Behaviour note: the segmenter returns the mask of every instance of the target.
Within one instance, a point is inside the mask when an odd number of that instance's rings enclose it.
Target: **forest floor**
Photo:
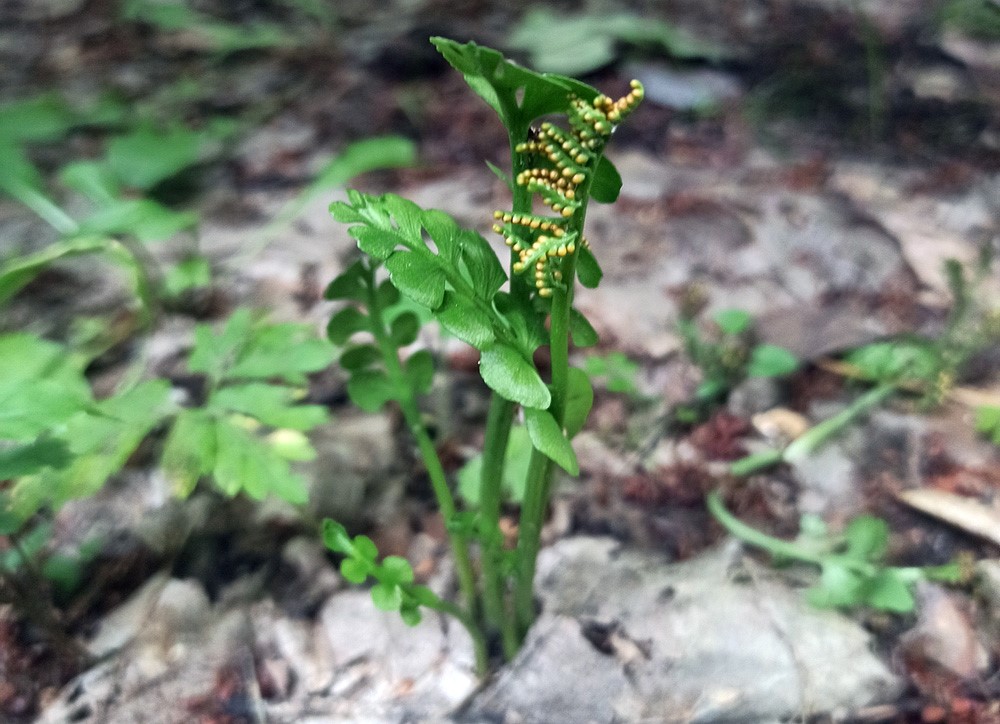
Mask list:
[[[558,482],[538,578],[543,614],[520,657],[484,684],[475,680],[465,633],[436,619],[409,630],[347,584],[296,511],[274,501],[258,504],[204,490],[177,502],[155,461],[156,435],[98,495],[66,504],[55,517],[56,545],[74,546],[99,534],[105,542],[78,590],[60,603],[62,621],[97,661],[84,669],[9,607],[0,607],[0,721],[25,722],[621,721],[1000,722],[1000,447],[975,430],[977,409],[1000,406],[1000,277],[996,265],[976,278],[983,257],[1000,252],[1000,46],[955,19],[944,25],[930,3],[745,0],[712,2],[590,4],[579,44],[592,42],[608,13],[629,11],[675,24],[710,49],[679,61],[654,41],[571,51],[587,82],[614,96],[639,77],[648,91],[644,105],[616,134],[608,153],[624,180],[619,202],[590,209],[587,234],[605,275],[599,288],[581,290],[576,301],[601,336],[598,347],[574,351],[574,362],[594,373],[596,400],[588,425],[575,441],[582,475]],[[153,263],[167,268],[195,250],[211,264],[212,281],[160,311],[152,331],[142,332],[118,277],[84,261],[51,268],[9,302],[2,325],[67,340],[78,315],[99,319],[114,342],[87,369],[96,391],[110,393],[138,360],[181,391],[196,385],[184,364],[198,323],[218,322],[242,305],[322,330],[337,305],[321,299],[324,285],[351,262],[355,243],[326,211],[343,189],[318,194],[267,239],[257,233],[348,143],[396,133],[417,142],[417,165],[353,178],[362,191],[398,193],[491,237],[492,211],[508,206],[508,191],[483,162],[507,165],[507,135],[492,113],[426,41],[433,34],[500,48],[527,64],[546,60],[522,25],[535,57],[513,47],[524,2],[285,2],[192,3],[219,25],[156,23],[140,10],[170,3],[37,0],[0,7],[0,104],[51,92],[80,109],[117,97],[142,124],[204,128],[223,121],[234,128],[219,149],[154,193],[166,204],[200,213],[198,231],[149,248]],[[445,530],[402,420],[393,410],[367,415],[350,406],[340,372],[312,375],[307,399],[330,408],[331,421],[311,434],[318,458],[301,466],[311,485],[309,517],[331,516],[372,536],[382,552],[408,556],[421,580],[448,589]],[[713,489],[743,521],[780,538],[794,539],[804,518],[838,532],[862,514],[888,523],[887,559],[895,566],[934,566],[961,560],[968,573],[956,586],[921,581],[914,613],[812,608],[803,595],[817,575],[811,566],[773,568],[767,555],[736,545],[704,507]],[[728,465],[836,414],[867,388],[843,362],[850,351],[890,338],[967,345],[961,366],[934,396],[904,389],[805,458],[740,479]],[[450,475],[478,448],[488,400],[472,349],[428,331],[419,340],[440,362],[426,407]],[[692,403],[706,376],[682,330],[688,320],[707,343],[747,356],[760,343],[782,347],[799,359],[798,371],[779,379],[737,376],[711,403]],[[38,251],[57,236],[20,204],[0,196],[0,255]],[[41,171],[96,155],[109,128],[96,123],[31,148]],[[955,289],[952,259],[971,283],[962,338],[954,337]],[[748,312],[753,326],[730,339],[713,320],[728,309]],[[248,48],[251,22],[274,23],[283,39]],[[560,29],[541,26],[534,38],[559,38]]]

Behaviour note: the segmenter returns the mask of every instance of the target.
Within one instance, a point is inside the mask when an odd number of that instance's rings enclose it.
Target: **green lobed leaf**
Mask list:
[[[594,394],[589,377],[586,372],[574,367],[568,367],[568,372],[564,419],[567,436],[571,439],[577,435],[584,426],[593,404]]]
[[[347,555],[351,554],[353,550],[353,545],[345,527],[337,521],[328,518],[323,521],[321,533],[324,544],[329,550]]]
[[[525,408],[525,416],[526,426],[533,445],[541,452],[551,459],[570,474],[579,475],[579,466],[575,452],[570,442],[551,413],[546,410],[531,408]]]
[[[384,611],[392,611],[399,610],[403,600],[402,593],[399,586],[394,584],[380,584],[373,587],[370,592],[375,607]]]
[[[236,357],[236,361],[225,373],[225,377],[231,379],[245,378],[258,379],[279,378],[292,384],[303,384],[306,380],[305,375],[325,368],[330,365],[336,354],[334,347],[326,340],[316,338],[308,325],[288,323],[276,324],[262,324],[255,327]]]
[[[358,584],[363,584],[368,577],[371,570],[371,566],[363,561],[351,558],[342,561],[340,567],[340,571],[344,578],[351,583]]]
[[[217,438],[216,462],[213,472],[215,483],[226,494],[232,496],[242,492],[259,501],[271,494],[295,505],[307,503],[307,482],[299,476],[291,472],[288,462],[277,454],[250,432],[230,419],[217,422]]]
[[[525,137],[530,123],[543,115],[566,112],[571,94],[590,101],[598,94],[597,90],[575,79],[552,74],[540,74],[508,61],[498,51],[479,46],[472,42],[461,44],[446,38],[432,36],[431,41],[448,62],[463,75],[468,84],[500,117],[504,125],[517,138]]]
[[[864,561],[878,561],[884,558],[888,548],[889,534],[889,527],[885,520],[872,516],[861,516],[851,520],[844,531],[844,535],[847,545],[846,555]]]
[[[598,163],[590,189],[591,198],[600,203],[614,203],[618,198],[623,184],[621,176],[612,162],[602,155]]]
[[[45,93],[33,97],[6,103],[0,106],[0,141],[29,142],[48,142],[60,140],[76,123],[75,115],[67,103],[57,93]]]
[[[200,216],[194,212],[176,212],[150,199],[117,199],[100,208],[80,223],[81,233],[98,235],[113,235],[120,234],[133,235],[144,243],[168,239],[178,233],[197,225]]]
[[[332,316],[327,326],[327,335],[329,340],[335,344],[342,345],[346,343],[351,336],[358,332],[369,330],[369,318],[355,307],[346,307]]]
[[[864,580],[856,573],[840,563],[827,561],[823,564],[819,583],[808,590],[806,594],[809,603],[820,608],[850,607],[856,605],[862,600]]]
[[[752,350],[747,370],[748,377],[781,377],[792,373],[799,367],[798,359],[785,348],[768,344],[756,345]]]
[[[125,134],[111,139],[107,146],[107,164],[125,186],[146,190],[175,175],[198,162],[202,140],[200,134],[188,129],[177,127],[164,131],[159,131],[149,126],[143,126]]]
[[[59,469],[66,467],[71,461],[72,457],[65,441],[50,437],[37,439],[33,442],[4,449],[0,449],[0,480],[6,480],[40,472],[46,468]]]
[[[599,341],[599,335],[584,315],[574,308],[570,310],[570,330],[574,346],[583,348],[596,345]]]
[[[360,225],[349,228],[349,233],[358,243],[358,247],[362,252],[382,261],[386,261],[393,253],[400,244],[401,240],[397,232],[371,226]]]
[[[443,302],[434,315],[442,327],[457,338],[478,349],[483,350],[495,340],[491,318],[472,302],[464,297],[448,290],[443,297]]]
[[[382,561],[379,572],[379,579],[385,583],[400,584],[408,584],[413,582],[414,578],[414,573],[411,565],[407,559],[399,556],[388,556]]]
[[[353,263],[330,282],[324,293],[325,300],[336,300],[365,301],[367,297],[367,288],[365,284],[365,267],[360,260]]]
[[[551,394],[532,363],[528,361],[514,348],[505,344],[497,343],[482,351],[480,359],[480,373],[485,383],[503,398],[520,404],[527,408],[547,409],[551,402]]]
[[[343,352],[339,360],[339,364],[342,368],[351,372],[357,372],[373,366],[381,360],[381,354],[378,348],[372,344],[362,344],[349,347]]]
[[[208,287],[211,283],[211,269],[210,262],[205,257],[196,255],[184,259],[168,268],[163,279],[163,285],[164,291],[168,296],[177,297],[189,291]]]
[[[231,315],[219,333],[210,324],[200,324],[195,329],[195,346],[188,361],[188,366],[191,372],[205,374],[213,378],[221,377],[223,370],[231,366],[248,341],[253,322],[250,310],[246,308],[239,308]]]
[[[878,609],[898,613],[909,613],[915,609],[915,601],[910,589],[909,583],[900,575],[898,569],[886,568],[881,570],[873,577],[865,582],[861,590],[863,598],[860,602]]]
[[[463,230],[460,235],[462,259],[469,274],[473,289],[480,299],[490,302],[496,292],[508,278],[495,253],[486,240],[479,234],[470,230]]]
[[[398,399],[399,391],[394,381],[390,379],[385,372],[378,370],[362,370],[353,374],[348,382],[347,389],[349,397],[358,407],[368,412],[374,412],[391,400]]]
[[[409,311],[405,311],[394,317],[390,325],[390,339],[396,347],[403,347],[411,344],[416,340],[420,330],[420,321],[415,313]]]
[[[165,444],[161,462],[165,474],[175,495],[183,498],[191,494],[201,477],[209,475],[215,466],[216,444],[216,436],[215,423],[211,416],[201,409],[182,410],[175,419]]]
[[[326,408],[318,405],[304,405],[296,404],[296,391],[287,387],[257,382],[228,386],[214,392],[208,403],[208,408],[248,415],[271,427],[307,431],[327,421],[328,415]]]
[[[589,248],[585,246],[581,246],[577,253],[577,276],[583,286],[592,289],[598,286],[603,276],[603,273],[595,257]]]
[[[446,274],[433,259],[415,252],[402,251],[394,253],[385,263],[393,284],[403,294],[420,304],[432,309],[437,309],[442,303],[445,290]]]
[[[432,354],[426,350],[421,350],[416,352],[406,360],[404,369],[407,382],[411,389],[419,394],[425,393],[431,388],[434,374],[434,360]]]
[[[725,309],[717,312],[712,315],[712,319],[724,334],[733,335],[737,335],[741,334],[749,329],[753,321],[752,315],[747,311],[740,309]]]

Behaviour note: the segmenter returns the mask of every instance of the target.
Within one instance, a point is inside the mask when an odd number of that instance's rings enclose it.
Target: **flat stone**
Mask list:
[[[475,697],[461,721],[575,722],[596,721],[718,722],[723,721],[775,721],[892,701],[902,691],[902,682],[871,652],[872,638],[860,625],[840,613],[809,608],[802,595],[769,569],[741,559],[736,546],[726,546],[684,563],[670,564],[657,555],[623,549],[611,539],[567,538],[541,554],[537,584],[544,611],[523,650],[507,670]]]

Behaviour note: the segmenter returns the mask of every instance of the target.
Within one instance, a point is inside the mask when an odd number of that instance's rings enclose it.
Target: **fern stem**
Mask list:
[[[389,376],[398,383],[401,393],[397,401],[402,411],[408,427],[416,441],[440,511],[448,529],[448,538],[455,564],[459,587],[466,606],[465,613],[460,619],[469,628],[474,640],[482,640],[483,636],[476,623],[478,619],[478,604],[475,579],[467,542],[464,536],[450,528],[458,510],[447,482],[446,475],[436,449],[424,424],[412,389],[408,383],[396,349],[387,333],[381,307],[378,300],[374,268],[368,266],[366,283],[371,324],[370,328],[380,351]],[[476,645],[477,668],[482,675],[488,668],[485,645]]]

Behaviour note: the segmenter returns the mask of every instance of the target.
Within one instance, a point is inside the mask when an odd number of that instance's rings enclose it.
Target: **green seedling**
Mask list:
[[[620,352],[616,351],[603,355],[588,355],[584,362],[584,370],[592,379],[600,383],[610,392],[626,394],[632,397],[638,397],[640,393],[637,383],[640,365]]]
[[[126,0],[122,6],[122,19],[137,22],[155,27],[164,32],[184,32],[198,39],[205,49],[221,57],[240,51],[292,47],[297,45],[296,40],[277,24],[265,22],[234,24],[221,21],[192,8],[186,0],[173,0],[162,2],[147,0]]]
[[[735,309],[717,311],[712,318],[717,331],[714,338],[704,335],[692,319],[685,317],[678,323],[687,355],[702,372],[702,380],[695,391],[693,402],[676,408],[674,415],[680,422],[691,423],[704,419],[715,407],[724,403],[732,389],[748,377],[783,377],[795,371],[799,364],[795,356],[783,348],[768,344],[753,344],[751,337],[753,318],[747,311]]]
[[[807,599],[814,606],[826,608],[840,608],[864,606],[896,613],[909,613],[915,608],[912,586],[920,580],[959,582],[962,578],[962,569],[957,563],[930,567],[896,567],[885,564],[890,529],[884,520],[870,516],[859,517],[849,523],[841,536],[828,536],[822,522],[814,518],[803,518],[803,533],[797,541],[790,542],[764,534],[734,517],[725,507],[717,490],[708,495],[707,504],[712,515],[730,533],[745,542],[767,551],[779,561],[800,561],[820,567],[820,577],[817,583],[807,591]]]
[[[988,405],[984,405],[977,408],[975,412],[975,426],[977,431],[992,441],[995,445],[1000,446],[1000,407]]]
[[[205,376],[204,404],[182,409],[174,420],[164,447],[163,466],[177,496],[188,496],[201,478],[208,475],[222,492],[230,497],[242,492],[258,500],[271,494],[294,504],[305,503],[308,489],[303,478],[291,471],[290,462],[314,459],[316,453],[304,434],[329,419],[325,407],[301,403],[307,374],[326,368],[334,358],[334,351],[327,341],[314,338],[306,326],[293,324],[265,324],[254,322],[250,310],[240,309],[231,316],[220,333],[208,325],[198,325],[195,334],[195,346],[187,363],[191,372]]]
[[[579,467],[570,439],[582,428],[594,396],[585,372],[569,366],[569,339],[582,346],[597,342],[593,328],[573,306],[574,282],[596,287],[602,273],[582,232],[588,201],[611,202],[617,198],[622,179],[602,154],[613,129],[641,102],[642,86],[633,81],[631,90],[617,102],[575,79],[526,70],[487,48],[436,38],[431,41],[502,120],[511,141],[511,174],[492,167],[513,191],[513,209],[494,213],[494,229],[511,249],[507,271],[482,235],[461,227],[443,211],[426,210],[396,195],[373,196],[349,190],[347,201],[332,204],[334,218],[347,225],[363,256],[330,284],[326,297],[348,303],[330,320],[330,340],[345,345],[340,364],[350,372],[349,396],[364,409],[373,410],[391,401],[399,406],[422,455],[440,510],[447,524],[462,597],[458,616],[476,643],[478,668],[485,673],[489,646],[497,640],[506,658],[513,658],[536,614],[532,580],[555,465],[574,476]],[[465,495],[469,509],[460,511],[417,403],[434,376],[434,359],[425,351],[403,354],[416,337],[419,318],[396,308],[401,296],[423,308],[445,331],[480,351],[480,375],[493,396],[487,420],[478,495]],[[523,490],[517,551],[504,551],[499,519],[505,486],[505,465],[516,408],[520,407],[531,449],[523,484],[506,489]],[[534,363],[534,352],[544,345],[550,350],[551,378],[544,381]],[[478,581],[470,549],[478,541],[480,574]],[[534,201],[552,210],[550,215],[535,213]],[[565,117],[565,127],[551,117]]]
[[[652,49],[678,60],[698,59],[716,61],[723,59],[727,54],[720,46],[698,39],[669,23],[630,13],[592,14],[572,15],[542,7],[537,7],[529,11],[515,29],[508,43],[511,48],[528,52],[533,66],[540,70],[571,75],[579,75],[596,71],[614,61],[619,56],[619,45],[626,45]]]

